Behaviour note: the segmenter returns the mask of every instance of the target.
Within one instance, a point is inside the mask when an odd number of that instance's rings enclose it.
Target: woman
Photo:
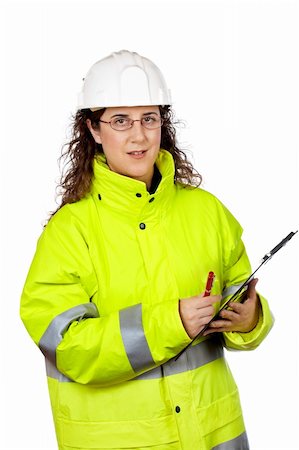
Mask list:
[[[243,450],[249,448],[236,385],[224,357],[223,346],[229,349],[250,350],[258,346],[270,330],[272,319],[266,300],[255,292],[256,279],[250,283],[247,300],[242,304],[231,304],[231,311],[222,311],[220,319],[213,321],[204,334],[178,358],[174,358],[210,321],[219,308],[222,296],[232,293],[250,274],[250,266],[241,238],[241,226],[218,199],[199,187],[201,178],[181,150],[177,148],[172,118],[170,94],[160,71],[151,61],[135,53],[123,51],[110,55],[92,66],[85,79],[74,124],[74,133],[67,152],[71,164],[62,179],[63,202],[43,231],[22,293],[21,316],[28,331],[45,356],[49,389],[59,450],[85,449],[226,450]],[[212,295],[203,297],[207,275],[212,269],[216,275]]]

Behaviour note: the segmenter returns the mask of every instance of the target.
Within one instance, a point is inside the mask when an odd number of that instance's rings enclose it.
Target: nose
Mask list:
[[[141,121],[139,120],[134,120],[132,128],[130,129],[131,133],[131,138],[132,142],[138,142],[143,141],[146,137],[146,129],[141,125]]]

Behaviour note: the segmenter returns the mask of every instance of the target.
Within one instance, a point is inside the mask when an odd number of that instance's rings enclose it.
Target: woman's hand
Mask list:
[[[212,322],[209,327],[203,334],[206,335],[216,332],[227,332],[231,331],[242,332],[248,332],[255,328],[258,321],[260,308],[260,301],[255,289],[258,279],[254,279],[248,284],[247,299],[243,303],[233,302],[229,303],[230,310],[223,309],[219,315],[220,318]]]
[[[179,311],[181,318],[182,322],[189,337],[193,339],[203,328],[212,318],[215,314],[215,309],[213,305],[221,300],[221,295],[204,297],[202,293],[201,295],[180,299],[179,304]]]

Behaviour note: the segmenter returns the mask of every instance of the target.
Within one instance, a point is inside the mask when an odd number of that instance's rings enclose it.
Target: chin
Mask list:
[[[145,182],[146,183],[151,177],[149,171],[133,170],[132,171],[128,171],[126,175],[127,176],[134,179]]]

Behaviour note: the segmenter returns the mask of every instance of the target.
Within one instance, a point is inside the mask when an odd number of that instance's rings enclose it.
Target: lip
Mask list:
[[[141,159],[146,155],[147,151],[148,150],[134,150],[136,151],[127,152],[127,154],[131,157],[135,159]]]

